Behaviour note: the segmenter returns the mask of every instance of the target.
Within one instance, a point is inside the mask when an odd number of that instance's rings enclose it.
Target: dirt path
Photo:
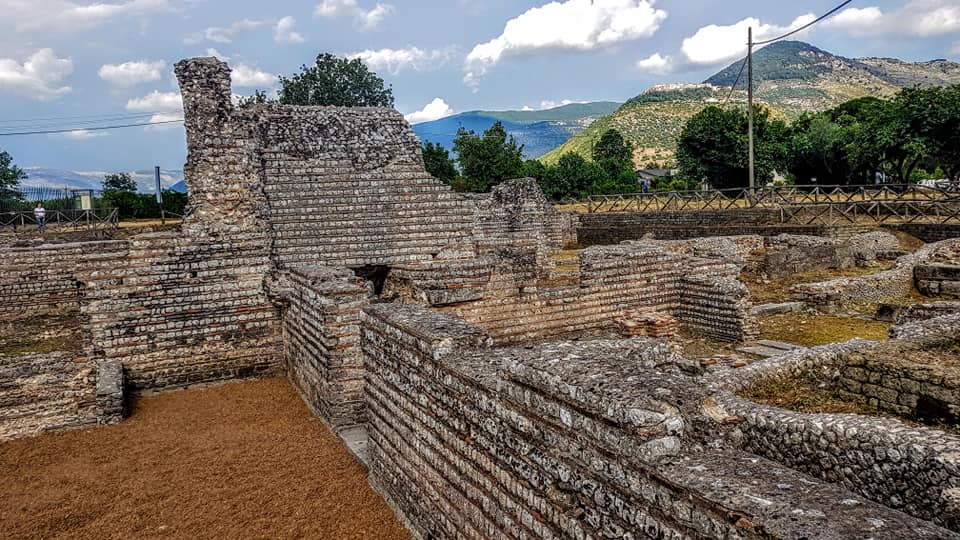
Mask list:
[[[158,395],[138,400],[132,416],[120,425],[52,434],[0,444],[0,538],[246,538],[405,539],[409,537],[381,498],[368,487],[365,472],[330,433],[310,413],[283,378]]]

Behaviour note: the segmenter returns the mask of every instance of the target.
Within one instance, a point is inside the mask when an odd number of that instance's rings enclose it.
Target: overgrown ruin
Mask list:
[[[388,109],[232,105],[229,67],[213,57],[177,63],[187,125],[190,212],[180,230],[141,235],[125,240],[1,248],[8,270],[0,278],[0,312],[12,320],[39,306],[78,313],[81,343],[73,351],[0,355],[0,440],[65,428],[121,421],[123,393],[153,392],[284,373],[314,413],[335,432],[364,436],[370,479],[416,538],[955,538],[960,530],[960,438],[955,433],[884,417],[788,411],[742,397],[748,386],[810,370],[896,415],[917,416],[918,403],[934,403],[947,423],[960,411],[960,378],[918,374],[925,368],[899,361],[921,347],[955,348],[960,330],[960,240],[949,236],[908,253],[890,232],[852,230],[839,236],[811,227],[766,230],[752,217],[720,235],[617,235],[600,221],[628,218],[558,212],[529,178],[505,182],[486,195],[457,194],[424,171],[419,142],[399,113]],[[764,361],[747,354],[725,363],[716,359],[759,337],[758,319],[773,314],[840,310],[856,300],[895,319],[889,342],[858,341],[784,349],[766,339]],[[866,268],[885,262],[889,270],[792,287],[784,302],[755,305],[745,275],[778,276],[822,269]],[[685,350],[681,334],[697,335],[717,351],[707,355]],[[576,244],[585,229],[597,244],[586,249]],[[931,300],[903,303],[914,290]]]

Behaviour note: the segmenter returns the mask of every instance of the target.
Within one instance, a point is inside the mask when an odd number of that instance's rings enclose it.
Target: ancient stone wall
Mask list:
[[[40,313],[46,310],[61,311],[78,308],[80,303],[79,284],[77,280],[77,271],[93,271],[103,268],[109,270],[118,254],[123,252],[126,243],[107,241],[48,245],[4,249],[0,255],[3,259],[3,270],[0,274],[0,316],[7,317]]]
[[[421,307],[382,304],[364,310],[361,342],[368,361],[369,444],[371,483],[384,494],[418,538],[499,538],[618,537],[683,538],[873,538],[954,537],[950,532],[867,501],[836,486],[816,481],[765,459],[743,453],[711,449],[696,439],[716,437],[715,425],[698,412],[704,388],[697,380],[676,373],[668,347],[647,339],[563,343],[518,349],[489,349],[490,340],[480,328]]]
[[[930,243],[956,238],[960,238],[960,224],[934,223],[907,223],[903,224],[889,224],[884,226],[891,229],[905,232],[914,236],[925,242]]]
[[[262,235],[243,235],[197,238],[171,233],[157,233],[131,239],[127,253],[115,260],[109,269],[78,273],[83,297],[81,306],[88,356],[122,361],[129,385],[138,390],[157,390],[278,373],[282,348],[279,311],[267,298],[263,280],[270,267]]]
[[[328,268],[302,268],[291,272],[282,295],[287,307],[283,315],[285,363],[290,380],[313,412],[334,428],[361,423],[366,419],[362,393],[364,373],[363,357],[359,348],[360,312],[373,294],[372,286],[346,269],[336,270]]]
[[[742,435],[735,440],[745,449],[816,477],[842,485],[870,499],[919,517],[954,527],[960,525],[958,510],[953,501],[960,483],[960,437],[936,429],[914,428],[892,419],[846,414],[807,414],[759,404],[733,393],[764,380],[794,376],[803,372],[818,371],[826,379],[843,366],[848,357],[877,350],[877,343],[859,340],[846,343],[792,351],[736,371],[718,375],[714,384],[717,389],[716,404],[723,414],[735,419]]]
[[[0,356],[0,441],[43,433],[47,431],[119,422],[123,416],[123,376],[120,364],[113,361],[79,361],[71,353],[49,353],[12,356]]]

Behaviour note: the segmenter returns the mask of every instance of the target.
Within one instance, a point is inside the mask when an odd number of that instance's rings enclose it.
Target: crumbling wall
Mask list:
[[[0,255],[4,261],[3,270],[0,274],[0,316],[9,317],[32,314],[48,310],[64,311],[78,308],[80,303],[79,284],[77,278],[77,271],[90,271],[105,267],[109,269],[113,261],[127,246],[124,242],[105,241],[64,244],[52,244],[4,249]]]
[[[823,238],[811,236],[783,235],[767,238],[765,243],[768,250],[760,267],[761,271],[771,276],[793,274],[812,270],[832,268],[846,268],[866,265],[889,253],[895,253],[900,249],[899,242],[894,235],[884,232],[872,232],[841,239],[835,238]]]
[[[488,349],[489,339],[480,328],[418,306],[376,305],[363,311],[361,340],[368,362],[369,443],[371,483],[383,493],[417,537],[513,538],[606,537],[695,538],[874,538],[953,537],[950,532],[869,502],[834,485],[818,482],[765,459],[743,453],[710,449],[697,442],[710,424],[697,410],[705,395],[701,384],[672,370],[669,348],[651,340],[571,342],[521,349]]]
[[[48,353],[0,357],[0,441],[43,433],[47,431],[119,422],[123,415],[123,376],[120,364],[112,361],[78,361],[71,353]]]
[[[279,371],[281,349],[279,311],[268,299],[262,282],[269,269],[269,260],[260,235],[196,238],[170,233],[157,233],[131,239],[129,250],[108,269],[80,273],[83,298],[81,306],[88,356],[119,361],[123,364],[129,382],[136,390],[160,390],[218,381],[275,374]]]
[[[910,427],[896,420],[847,414],[806,414],[765,405],[740,397],[734,393],[764,380],[795,376],[803,372],[818,371],[826,378],[842,368],[849,356],[876,351],[879,344],[862,340],[855,340],[848,343],[791,351],[732,372],[719,374],[714,383],[718,410],[739,427],[740,435],[735,440],[745,449],[813,476],[842,485],[870,499],[919,517],[955,527],[960,525],[958,510],[953,501],[960,483],[960,437],[939,430]]]
[[[346,269],[316,268],[303,268],[290,272],[283,297],[287,307],[283,315],[285,363],[290,380],[313,412],[335,428],[362,423],[365,419],[365,408],[362,395],[364,372],[363,357],[359,348],[360,325],[360,312],[373,294],[372,286]]]

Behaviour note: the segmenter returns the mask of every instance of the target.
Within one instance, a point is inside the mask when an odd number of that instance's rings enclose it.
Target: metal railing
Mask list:
[[[118,211],[114,207],[105,209],[85,210],[68,209],[60,210],[46,210],[45,227],[49,232],[104,230],[118,228]],[[15,232],[39,229],[39,224],[32,211],[8,211],[0,213],[0,229],[11,229]]]
[[[939,222],[960,222],[960,192],[949,189],[920,186],[915,184],[887,185],[861,186],[786,186],[758,188],[754,190],[744,189],[643,193],[590,196],[585,202],[587,212],[633,212],[644,213],[698,211],[720,211],[758,209],[779,210],[781,221],[806,224],[819,223],[859,223],[864,221],[881,222],[893,221],[900,222],[928,221]]]

